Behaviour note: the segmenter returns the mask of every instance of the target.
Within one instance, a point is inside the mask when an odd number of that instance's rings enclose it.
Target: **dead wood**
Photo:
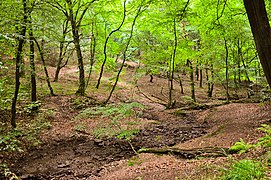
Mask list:
[[[228,148],[214,147],[206,147],[202,148],[187,149],[169,148],[145,148],[138,150],[138,153],[145,153],[164,154],[169,154],[182,158],[187,159],[191,159],[201,157],[225,157],[229,155],[230,154]]]

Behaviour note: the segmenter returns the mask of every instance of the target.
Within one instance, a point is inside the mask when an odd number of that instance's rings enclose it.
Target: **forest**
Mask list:
[[[267,179],[271,178],[271,60],[271,30],[269,22],[271,11],[270,1],[234,0],[75,0],[1,0],[0,6],[0,179],[20,179],[24,180],[37,179],[111,179],[122,180],[175,179],[233,179],[242,180]]]

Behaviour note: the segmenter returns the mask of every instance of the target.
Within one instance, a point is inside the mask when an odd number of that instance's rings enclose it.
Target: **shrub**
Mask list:
[[[265,173],[265,169],[261,164],[261,162],[254,161],[245,159],[244,160],[238,161],[232,164],[230,168],[225,170],[225,175],[220,179],[225,180],[250,180],[259,179],[263,179],[266,177]]]

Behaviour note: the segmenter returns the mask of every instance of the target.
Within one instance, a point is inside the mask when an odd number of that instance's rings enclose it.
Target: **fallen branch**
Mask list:
[[[162,103],[154,100],[149,97],[140,90],[138,86],[137,87],[137,88],[140,94],[142,94],[144,97],[152,102],[165,106],[168,105],[166,103]]]
[[[199,157],[225,157],[229,155],[230,154],[228,148],[212,147],[205,147],[203,148],[186,149],[170,148],[164,148],[158,149],[160,148],[149,148],[145,149],[145,148],[138,150],[138,153],[145,153],[164,154],[169,154],[182,158],[187,159],[191,159]]]

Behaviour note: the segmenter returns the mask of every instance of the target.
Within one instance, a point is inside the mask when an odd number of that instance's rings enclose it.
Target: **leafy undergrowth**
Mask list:
[[[257,129],[265,133],[265,135],[257,140],[258,142],[251,144],[252,143],[247,143],[242,139],[234,144],[229,150],[233,153],[237,153],[245,156],[240,160],[235,160],[231,162],[230,167],[226,168],[222,168],[222,174],[221,179],[224,180],[236,179],[237,180],[247,180],[262,179],[266,179],[270,178],[271,153],[271,126],[266,124],[262,124],[262,126]],[[257,154],[250,157],[246,157],[246,153]]]
[[[107,106],[99,106],[87,108],[81,111],[74,119],[76,121],[89,118],[95,118],[99,120],[98,124],[95,128],[92,133],[96,138],[111,137],[115,137],[120,138],[129,139],[140,130],[135,127],[140,124],[137,120],[138,116],[143,112],[141,111],[145,108],[142,104],[135,102],[127,103],[111,104]],[[76,126],[76,129],[85,130],[84,125],[80,124]]]

